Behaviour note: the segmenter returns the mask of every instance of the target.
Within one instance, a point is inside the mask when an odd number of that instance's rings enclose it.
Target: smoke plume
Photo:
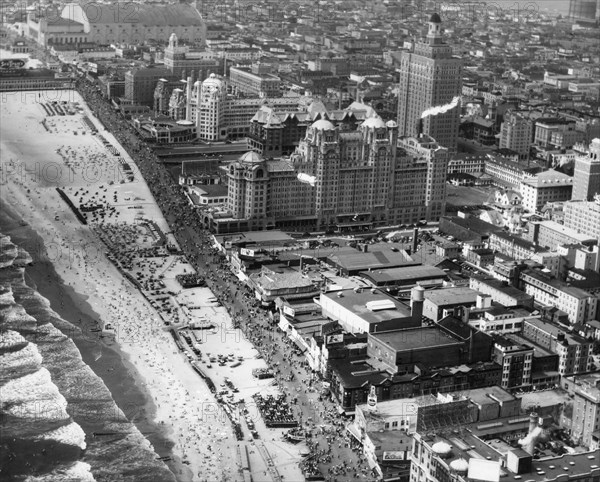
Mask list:
[[[421,119],[425,118],[429,116],[433,116],[444,113],[458,106],[460,100],[460,96],[455,96],[450,103],[441,106],[437,106],[431,107],[425,110],[421,115]]]
[[[297,178],[300,182],[304,183],[309,184],[313,187],[314,187],[316,180],[316,178],[307,174],[303,173],[298,173]]]

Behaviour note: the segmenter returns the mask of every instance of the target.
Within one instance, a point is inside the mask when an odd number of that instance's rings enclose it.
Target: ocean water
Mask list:
[[[29,254],[12,243],[9,237],[0,234],[0,432],[0,480],[63,481],[174,481],[174,475],[158,457],[152,446],[116,404],[105,384],[82,359],[81,354],[73,340],[80,330],[53,311],[47,299],[25,283],[25,266],[32,261]]]

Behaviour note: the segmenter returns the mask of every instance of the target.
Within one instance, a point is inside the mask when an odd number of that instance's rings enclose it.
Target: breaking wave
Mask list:
[[[0,479],[39,482],[62,481],[174,481],[174,475],[157,456],[149,442],[127,418],[115,403],[105,384],[82,359],[79,350],[67,333],[77,333],[78,328],[58,316],[50,307],[50,302],[24,282],[25,268],[32,260],[29,254],[11,242],[9,237],[0,234],[0,432]]]

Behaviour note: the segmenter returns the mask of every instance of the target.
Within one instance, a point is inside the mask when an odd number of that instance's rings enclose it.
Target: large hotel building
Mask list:
[[[429,20],[429,29],[426,40],[417,42],[413,52],[403,52],[400,61],[400,77],[398,99],[398,123],[400,136],[415,136],[422,132],[432,137],[442,146],[446,147],[451,153],[456,152],[460,120],[460,112],[458,106],[443,113],[420,118],[429,107],[440,106],[451,103],[453,99],[461,94],[462,60],[452,55],[452,47],[444,43],[441,27],[441,20],[438,14],[434,13]]]
[[[396,122],[386,122],[374,114],[352,130],[345,130],[326,119],[317,120],[307,130],[305,137],[290,157],[276,160],[263,158],[258,152],[248,152],[238,160],[225,167],[228,184],[228,200],[226,208],[207,211],[202,218],[206,226],[217,233],[286,228],[343,232],[392,224],[415,223],[421,219],[436,220],[444,213],[445,206],[448,151],[428,136],[398,138]]]

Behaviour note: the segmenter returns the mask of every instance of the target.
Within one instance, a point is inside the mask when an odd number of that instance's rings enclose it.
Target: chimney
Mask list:
[[[414,253],[417,251],[418,241],[418,236],[419,230],[418,228],[414,228],[412,244],[412,253]]]
[[[538,415],[535,411],[530,414],[529,421],[529,425],[528,434],[532,434],[535,429],[538,425]]]
[[[188,103],[188,108],[186,110],[186,120],[189,121],[191,120],[191,113],[192,109],[190,108],[189,107],[189,105],[191,101],[193,84],[192,79],[191,77],[187,77],[186,94],[186,99],[187,105]]]
[[[492,300],[491,296],[483,294],[478,294],[476,300],[476,308],[479,309],[483,309],[490,308]]]
[[[417,122],[416,128],[417,132],[417,137],[421,137],[423,133],[423,120],[421,117]]]
[[[365,243],[362,248],[362,251],[365,253],[369,252],[368,251],[368,244]]]
[[[411,316],[413,321],[420,326],[422,322],[422,318],[424,298],[425,289],[418,285],[411,289]]]

